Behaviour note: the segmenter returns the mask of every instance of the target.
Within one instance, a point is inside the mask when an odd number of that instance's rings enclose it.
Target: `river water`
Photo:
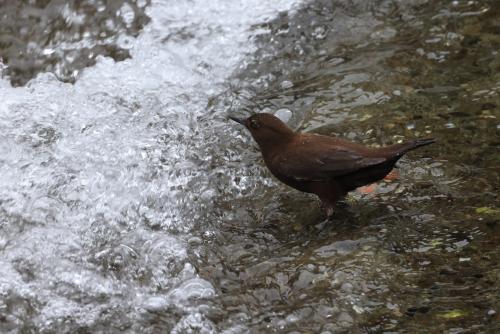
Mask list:
[[[496,1],[395,0],[315,1],[284,0],[210,1],[67,1],[0,1],[0,255],[0,333],[251,333],[274,332],[375,333],[494,333],[500,331],[499,165],[500,97],[500,4]],[[399,165],[399,177],[351,194],[330,223],[322,226],[323,214],[316,199],[290,189],[270,177],[250,136],[226,117],[263,111],[292,115],[289,124],[298,130],[342,136],[368,145],[392,144],[408,138],[437,137],[438,143],[410,154]]]

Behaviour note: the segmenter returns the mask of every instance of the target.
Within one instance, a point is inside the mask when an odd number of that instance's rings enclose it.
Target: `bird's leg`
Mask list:
[[[326,216],[325,221],[315,226],[321,230],[323,226],[332,219],[334,212],[335,205],[339,199],[341,199],[344,195],[343,191],[337,183],[333,180],[332,180],[328,182],[321,182],[315,183],[311,185],[310,191],[314,193],[318,196],[321,201],[321,207],[325,210]]]
[[[325,205],[325,209],[327,217],[327,220],[330,220],[333,216],[334,212],[334,208],[333,205],[323,204]]]
[[[316,228],[320,231],[321,231],[325,228],[326,224],[330,222],[332,219],[334,212],[334,206],[330,203],[327,202],[323,200],[321,205],[323,209],[324,209],[326,214],[326,218],[321,222],[320,223],[315,225]]]
[[[331,220],[333,216],[336,203],[345,196],[345,195],[339,185],[335,182],[331,182],[328,187],[328,191],[325,196],[320,197],[321,200],[326,212],[327,218],[327,220]]]
[[[332,203],[327,200],[320,198],[321,203],[320,206],[322,210],[323,211],[325,212],[327,219],[327,220],[332,218],[334,214],[334,211],[335,203]]]

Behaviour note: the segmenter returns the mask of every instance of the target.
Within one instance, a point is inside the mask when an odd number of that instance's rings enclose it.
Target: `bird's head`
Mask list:
[[[292,139],[295,134],[293,130],[291,129],[277,117],[271,114],[265,113],[257,113],[245,119],[241,119],[234,117],[228,117],[232,120],[245,126],[250,131],[252,136],[262,150],[271,147],[277,146],[281,144],[286,143]]]

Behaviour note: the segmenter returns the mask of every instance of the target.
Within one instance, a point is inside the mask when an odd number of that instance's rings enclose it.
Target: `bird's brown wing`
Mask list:
[[[323,181],[336,177],[352,173],[358,170],[385,162],[387,158],[381,157],[368,157],[355,148],[333,147],[328,148],[322,147],[309,147],[303,146],[276,156],[274,164],[277,168],[276,172],[290,178],[302,181]]]

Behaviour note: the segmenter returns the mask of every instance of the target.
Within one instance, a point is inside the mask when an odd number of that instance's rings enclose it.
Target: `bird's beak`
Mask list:
[[[228,118],[240,124],[245,125],[245,120],[236,118],[237,117],[228,116]]]

